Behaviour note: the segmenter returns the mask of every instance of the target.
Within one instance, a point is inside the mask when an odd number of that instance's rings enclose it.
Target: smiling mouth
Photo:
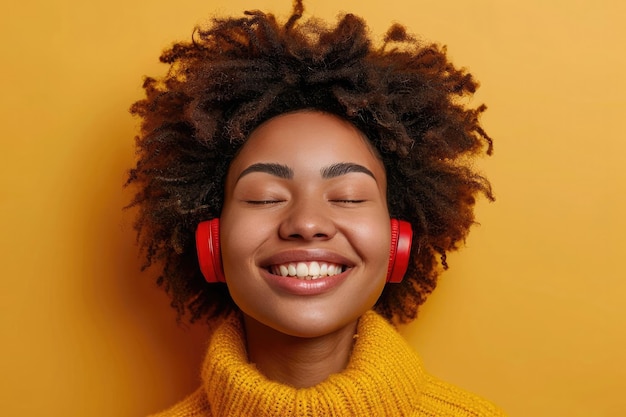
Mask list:
[[[332,276],[340,274],[348,268],[344,265],[332,263],[312,261],[314,262],[293,262],[269,266],[268,270],[274,275],[277,275],[285,277],[292,277],[304,280],[313,280],[329,276]]]

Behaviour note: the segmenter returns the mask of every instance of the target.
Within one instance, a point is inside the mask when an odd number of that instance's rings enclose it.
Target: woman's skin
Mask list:
[[[230,166],[226,182],[224,204],[220,222],[223,265],[229,292],[243,313],[249,358],[267,378],[297,387],[309,387],[344,369],[349,359],[359,317],[373,306],[383,290],[389,257],[390,227],[386,198],[386,179],[383,165],[359,130],[336,116],[314,111],[300,111],[275,117],[255,129]],[[299,274],[324,275],[319,277],[288,276],[290,264]],[[326,266],[339,269],[334,276],[324,274]]]

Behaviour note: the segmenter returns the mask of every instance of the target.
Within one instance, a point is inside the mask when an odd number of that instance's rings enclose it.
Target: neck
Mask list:
[[[288,335],[271,328],[244,314],[244,322],[249,362],[253,363],[261,373],[269,379],[298,388],[304,388],[314,386],[327,379],[331,374],[340,372],[345,369],[350,357],[356,331],[357,320],[330,334],[318,337],[307,338]]]

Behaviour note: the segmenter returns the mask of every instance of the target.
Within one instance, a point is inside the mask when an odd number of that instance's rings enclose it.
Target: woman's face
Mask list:
[[[220,230],[223,265],[227,283],[232,298],[246,316],[282,333],[302,337],[314,337],[331,333],[351,324],[375,304],[384,287],[390,247],[390,223],[386,200],[386,179],[384,167],[360,132],[349,123],[335,116],[319,112],[303,111],[281,115],[269,120],[254,130],[228,169]]]

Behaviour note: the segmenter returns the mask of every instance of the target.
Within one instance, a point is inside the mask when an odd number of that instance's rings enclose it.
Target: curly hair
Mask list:
[[[374,308],[391,322],[408,322],[416,317],[418,308],[435,288],[440,270],[447,268],[446,253],[457,249],[474,222],[473,208],[477,194],[493,199],[489,182],[472,169],[469,157],[492,152],[492,142],[477,120],[486,107],[469,108],[465,101],[479,86],[470,73],[453,65],[447,58],[445,47],[421,43],[400,25],[392,25],[378,48],[372,44],[365,21],[349,13],[339,17],[334,27],[314,19],[302,22],[303,1],[296,0],[290,18],[282,25],[272,14],[249,10],[240,18],[215,18],[208,27],[195,29],[190,42],[178,42],[162,53],[160,61],[169,65],[169,72],[159,80],[147,77],[143,85],[147,97],[131,106],[131,113],[141,118],[141,130],[136,138],[137,161],[126,182],[138,188],[130,205],[138,208],[135,224],[137,238],[145,258],[144,269],[156,264],[160,266],[157,283],[165,288],[180,318],[189,314],[189,320],[217,318],[237,309],[224,284],[206,284],[197,263],[194,233],[198,222],[220,216],[226,174],[230,163],[253,129],[278,114],[307,109],[326,112],[343,118],[362,131],[378,152],[388,176],[388,205],[391,216],[411,222],[414,232],[410,266],[402,284],[387,285]]]

